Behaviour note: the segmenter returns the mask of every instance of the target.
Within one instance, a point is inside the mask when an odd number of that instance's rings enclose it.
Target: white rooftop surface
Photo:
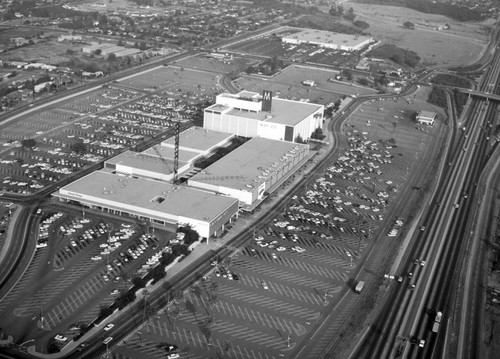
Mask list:
[[[234,135],[226,133],[210,130],[195,126],[187,129],[179,134],[179,147],[186,149],[192,149],[198,152],[204,152],[210,149],[214,146],[234,136]],[[166,140],[162,142],[162,146],[169,146],[174,147],[175,143],[175,137],[171,137]]]
[[[304,42],[321,43],[330,44],[334,44],[351,47],[358,45],[360,43],[370,39],[370,38],[365,36],[353,35],[330,32],[331,31],[309,29],[305,29],[295,33],[291,34],[283,37],[288,38],[296,39],[300,40]]]
[[[267,139],[259,137],[255,137],[228,154],[190,179],[194,181],[236,189],[251,190],[247,185],[257,188],[259,184],[264,182],[264,179],[258,177],[267,169],[277,169],[282,162],[280,161],[283,156],[296,147],[307,146],[302,144]]]
[[[276,123],[290,126],[294,126],[302,121],[307,117],[320,109],[322,105],[313,104],[290,100],[276,98],[272,98],[272,104],[271,111],[252,112],[233,108],[226,115],[236,116],[274,123]],[[218,110],[229,108],[217,104],[208,108]]]
[[[96,171],[60,189],[59,193],[66,198],[71,198],[78,201],[90,200],[97,204],[105,201],[104,207],[111,203],[117,208],[124,210],[133,206],[139,212],[155,213],[160,215],[164,213],[191,218],[206,222],[216,217],[234,203],[237,199],[225,196],[217,195],[183,186],[174,186],[170,184],[142,178],[132,178],[101,171]],[[164,201],[160,203],[154,199],[160,196],[165,197]]]
[[[147,149],[142,152],[143,154],[157,157],[160,156],[165,159],[167,159],[169,164],[171,164],[173,169],[174,147],[168,147],[160,145],[156,145]],[[179,163],[184,162],[189,162],[198,156],[200,156],[200,153],[179,148]]]
[[[106,163],[125,166],[141,170],[144,170],[156,173],[162,173],[166,174],[173,173],[174,161],[167,158],[161,158],[153,152],[153,154],[147,154],[130,151],[126,151],[106,161]],[[181,163],[179,160],[179,166],[182,166],[186,163]]]
[[[432,118],[436,116],[438,114],[435,112],[423,110],[418,113],[418,115],[419,117]]]

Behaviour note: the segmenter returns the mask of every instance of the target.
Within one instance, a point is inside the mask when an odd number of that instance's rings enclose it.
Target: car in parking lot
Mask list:
[[[305,252],[305,249],[299,246],[295,246],[290,249],[299,253]]]
[[[63,342],[66,342],[68,338],[60,334],[57,334],[54,338],[55,340]]]
[[[423,348],[425,345],[425,340],[423,339],[422,338],[419,342],[419,347]]]
[[[421,226],[420,229],[421,231],[425,231],[426,227],[425,226]]]
[[[110,323],[106,325],[103,329],[104,331],[108,331],[114,327],[114,324],[112,323]]]
[[[177,353],[171,353],[167,355],[167,359],[175,359],[180,358],[180,355]]]
[[[263,289],[268,290],[269,288],[266,282],[262,281],[261,284],[263,288]]]
[[[165,350],[167,353],[171,353],[179,348],[175,345],[171,344],[164,344],[160,346],[160,348]]]
[[[274,259],[277,259],[278,257],[275,253],[271,253],[271,257]]]

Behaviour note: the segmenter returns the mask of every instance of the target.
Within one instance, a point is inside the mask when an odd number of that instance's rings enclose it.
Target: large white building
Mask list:
[[[120,215],[128,215],[145,220],[149,220],[162,225],[171,224],[183,225],[188,224],[204,238],[216,236],[224,230],[224,226],[238,216],[238,203],[237,199],[183,186],[178,186],[150,179],[129,177],[101,170],[83,177],[60,189],[53,195],[64,201],[78,203],[88,207]]]
[[[316,129],[323,127],[323,118],[324,106],[320,105],[272,97],[272,92],[264,91],[262,95],[255,92],[242,91],[237,94],[222,93],[216,97],[216,103],[210,106],[204,110],[204,128],[245,137],[261,137],[275,140],[293,142],[300,138],[307,141]]]
[[[259,137],[255,137],[211,165],[198,174],[189,179],[189,186],[207,190],[237,198],[240,202],[241,207],[250,207],[264,198],[265,191],[269,192],[271,188],[298,169],[309,157],[309,145],[281,141],[271,140]]]
[[[343,51],[357,51],[373,42],[373,38],[364,36],[344,34],[321,30],[307,29],[302,30],[283,37],[282,38],[282,42],[292,44],[310,44],[325,48],[342,50]]]

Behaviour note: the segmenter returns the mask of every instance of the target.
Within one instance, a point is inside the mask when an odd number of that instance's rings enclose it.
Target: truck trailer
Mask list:
[[[365,282],[363,281],[359,281],[356,286],[355,288],[355,292],[357,293],[361,293],[362,289],[363,290]]]

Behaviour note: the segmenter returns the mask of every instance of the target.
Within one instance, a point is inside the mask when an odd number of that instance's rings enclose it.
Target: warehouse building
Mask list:
[[[301,31],[282,37],[282,42],[296,45],[303,44],[310,44],[325,48],[346,51],[357,51],[368,45],[374,41],[373,38],[364,36],[344,34],[321,30],[307,29],[300,30]]]
[[[216,131],[235,134],[244,137],[261,137],[275,140],[293,142],[300,139],[306,141],[317,128],[322,128],[324,107],[323,105],[314,104],[297,101],[276,98],[272,98],[272,92],[264,90],[262,95],[255,92],[242,91],[237,94],[224,93],[217,96],[215,104],[210,106],[204,110],[204,128]]]
[[[208,238],[219,235],[224,229],[225,225],[236,219],[238,212],[238,199],[214,194],[209,192],[183,186],[178,186],[149,179],[128,177],[101,170],[83,177],[60,189],[53,195],[62,201],[78,203],[88,207],[120,215],[128,215],[163,225],[171,224],[184,225],[189,225],[198,232],[201,237]]]
[[[241,208],[249,208],[263,200],[266,192],[270,192],[273,188],[297,170],[309,157],[309,145],[267,139],[260,137],[255,137],[250,140],[191,178],[188,183],[192,187],[203,189],[230,196],[239,199]]]

